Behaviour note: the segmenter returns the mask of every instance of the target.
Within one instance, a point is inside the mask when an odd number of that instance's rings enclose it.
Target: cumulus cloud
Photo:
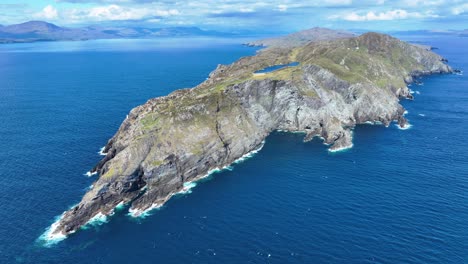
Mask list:
[[[353,12],[349,13],[342,16],[337,15],[329,17],[332,19],[340,19],[348,21],[383,21],[403,19],[417,18],[434,17],[438,16],[430,12],[426,13],[414,12],[409,12],[405,10],[401,9],[397,9],[395,10],[391,10],[382,12],[378,12],[370,11],[366,13],[362,14],[357,14],[359,13]]]
[[[42,9],[41,12],[35,14],[36,19],[37,18],[44,19],[53,20],[58,18],[58,12],[56,8],[50,5],[48,5]]]
[[[281,4],[282,5],[278,5],[277,10],[281,12],[283,12],[287,11],[288,7],[287,5]]]
[[[33,19],[50,20],[57,24],[64,25],[76,23],[83,24],[92,24],[97,22],[106,21],[117,24],[129,22],[158,23],[162,25],[193,24],[201,27],[206,26],[214,28],[226,27],[236,30],[242,27],[249,29],[256,27],[260,29],[281,30],[299,29],[315,26],[322,26],[346,28],[351,22],[368,21],[385,21],[400,20],[399,25],[404,24],[414,27],[438,27],[438,23],[451,23],[457,27],[461,27],[468,22],[468,0],[331,0],[309,1],[285,0],[186,0],[182,1],[160,0],[40,0],[46,3],[39,8],[35,5],[0,4],[0,24],[8,24],[22,22]],[[379,26],[386,25],[394,28],[398,26],[388,22],[380,22]],[[362,24],[366,27],[373,27],[372,23]],[[28,0],[18,0],[18,2],[25,2]],[[445,24],[442,28],[449,28]]]
[[[138,20],[148,18],[161,17],[165,17],[178,15],[181,13],[176,9],[170,9],[166,10],[147,7],[125,7],[113,4],[111,5],[103,6],[99,6],[87,9],[76,9],[70,10],[64,14],[68,17],[74,21],[102,21],[113,20],[111,21],[120,20]]]
[[[468,12],[468,3],[467,3],[465,4],[464,4],[457,6],[452,9],[452,14],[457,15],[458,15]]]
[[[326,1],[321,1],[322,4],[327,5],[336,6],[347,5],[351,5],[353,1],[351,0],[324,0]]]
[[[459,0],[452,1],[450,0],[403,0],[402,4],[409,7],[414,7],[429,6],[433,6],[448,5],[452,3],[450,2],[458,2]]]

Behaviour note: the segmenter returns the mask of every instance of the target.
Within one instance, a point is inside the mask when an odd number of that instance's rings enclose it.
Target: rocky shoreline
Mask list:
[[[226,167],[258,148],[270,133],[277,130],[305,133],[305,142],[316,136],[322,137],[325,143],[330,145],[330,151],[339,151],[352,146],[352,131],[356,125],[368,122],[379,123],[388,126],[395,120],[402,129],[408,125],[400,99],[414,99],[408,86],[417,77],[430,74],[452,73],[452,69],[446,64],[446,60],[433,52],[382,34],[368,33],[358,37],[311,43],[301,47],[269,49],[251,57],[242,58],[231,65],[221,65],[211,74],[209,79],[195,88],[176,91],[167,96],[153,99],[131,111],[117,132],[101,152],[107,154],[90,172],[99,174],[99,178],[78,204],[66,212],[50,232],[51,236],[63,237],[74,232],[98,214],[111,215],[118,204],[127,204],[136,215],[163,204],[175,194],[184,190],[184,184],[191,183],[217,169]],[[294,62],[299,62],[298,66],[286,68],[256,77],[253,72],[269,66]]]

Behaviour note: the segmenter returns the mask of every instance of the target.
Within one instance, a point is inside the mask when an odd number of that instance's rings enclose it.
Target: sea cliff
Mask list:
[[[429,50],[409,44],[387,35],[368,33],[361,36],[327,41],[314,42],[300,47],[273,47],[259,53],[255,56],[242,58],[230,65],[220,65],[212,72],[207,80],[194,88],[175,91],[167,96],[151,99],[146,103],[131,110],[115,135],[109,140],[104,150],[105,156],[91,171],[99,174],[99,178],[76,206],[65,212],[50,232],[50,236],[65,236],[76,231],[96,216],[109,215],[121,204],[129,204],[131,212],[135,215],[163,204],[175,193],[183,190],[186,183],[191,182],[217,168],[225,167],[253,150],[257,149],[271,132],[277,130],[306,133],[304,140],[309,140],[316,136],[322,137],[325,143],[330,145],[330,151],[341,150],[352,146],[352,130],[356,125],[368,122],[381,123],[386,126],[395,121],[403,128],[408,125],[404,116],[405,110],[398,101],[402,98],[412,99],[408,84],[421,75],[448,73],[452,72],[445,59]],[[297,66],[285,68],[259,75],[253,73],[267,66],[300,62]]]

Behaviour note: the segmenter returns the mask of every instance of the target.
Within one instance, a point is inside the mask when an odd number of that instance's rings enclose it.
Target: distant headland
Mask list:
[[[197,27],[179,27],[157,28],[135,27],[119,27],[97,26],[92,26],[77,28],[60,27],[54,24],[42,21],[31,21],[23,23],[5,26],[0,26],[0,43],[21,43],[45,41],[77,41],[99,39],[115,39],[138,38],[151,38],[193,36],[228,36],[230,33],[203,30]]]

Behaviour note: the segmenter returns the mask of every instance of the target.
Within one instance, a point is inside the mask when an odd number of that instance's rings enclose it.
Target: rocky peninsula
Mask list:
[[[117,132],[108,142],[104,150],[105,156],[91,171],[99,174],[99,178],[78,204],[64,213],[59,221],[54,224],[48,235],[52,238],[71,234],[97,216],[110,215],[118,205],[127,204],[131,213],[137,216],[146,210],[163,205],[174,193],[184,190],[184,184],[202,177],[214,169],[227,166],[244,155],[258,148],[269,134],[276,130],[295,132],[304,132],[306,142],[316,136],[322,137],[325,143],[330,145],[330,152],[352,147],[352,130],[356,125],[368,122],[379,123],[388,126],[395,120],[402,128],[408,125],[404,115],[405,110],[399,102],[401,98],[413,99],[408,86],[414,78],[422,75],[448,73],[452,72],[445,59],[429,50],[409,44],[387,35],[367,32],[361,36],[314,42],[298,47],[270,47],[254,56],[242,58],[230,65],[220,65],[212,72],[207,80],[194,88],[178,90],[166,96],[152,99],[146,103],[131,110]],[[297,66],[283,68],[259,75],[253,73],[268,66],[298,62]]]

